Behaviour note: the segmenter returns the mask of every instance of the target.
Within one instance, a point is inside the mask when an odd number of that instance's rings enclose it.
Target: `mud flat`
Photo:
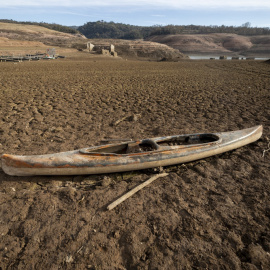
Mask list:
[[[178,63],[130,61],[88,57],[81,58],[80,54],[66,58],[45,62],[0,63],[0,153],[27,154],[41,154],[76,149],[96,144],[106,137],[117,138],[144,138],[156,136],[198,132],[214,132],[235,130],[261,124],[265,127],[261,140],[237,150],[196,162],[165,168],[169,175],[156,181],[111,211],[106,211],[107,205],[140,183],[153,175],[154,171],[145,171],[96,176],[56,177],[11,177],[0,171],[0,268],[5,269],[216,269],[267,269],[270,264],[270,177],[270,151],[262,153],[269,147],[270,131],[270,109],[269,104],[270,82],[270,65],[261,61],[199,61],[185,60]],[[126,118],[117,124],[117,120]]]

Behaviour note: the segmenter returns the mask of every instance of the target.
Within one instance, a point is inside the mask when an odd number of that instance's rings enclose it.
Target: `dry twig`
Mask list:
[[[126,116],[118,120],[111,124],[114,126],[116,126],[123,121],[127,120],[130,116]]]
[[[270,151],[270,140],[267,136],[266,139],[268,142],[268,147],[267,145],[268,148],[263,150],[262,158],[263,156],[264,158],[265,153],[268,151]]]
[[[122,141],[128,141],[126,142],[134,141],[132,139],[128,139],[124,138],[123,139],[119,138],[118,139],[114,138],[105,138],[107,139],[102,139],[101,142],[107,142]]]
[[[107,209],[110,210],[111,210],[124,201],[146,186],[153,182],[155,180],[161,177],[164,177],[168,175],[168,173],[162,173],[157,175],[156,175],[152,177],[143,183],[139,185],[133,189],[129,191],[129,192],[122,196],[118,199],[109,205],[108,205]]]

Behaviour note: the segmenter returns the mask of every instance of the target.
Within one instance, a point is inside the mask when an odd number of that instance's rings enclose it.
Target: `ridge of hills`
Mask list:
[[[266,35],[252,36],[243,36],[235,34],[217,33],[219,34],[204,34],[188,35],[184,34],[170,35],[160,35],[152,36],[145,40],[154,42],[158,42],[179,50],[185,54],[219,54],[240,55],[251,56],[255,55],[268,56],[270,55],[270,36]]]
[[[136,40],[108,39],[95,39],[89,40],[84,35],[77,33],[75,34],[65,33],[46,28],[42,26],[13,23],[6,23],[0,22],[0,54],[14,53],[23,52],[23,47],[28,51],[25,53],[34,53],[38,48],[43,49],[49,46],[56,46],[61,48],[65,48],[82,50],[86,49],[86,43],[89,42],[107,44],[114,44],[119,55],[124,57],[139,58],[146,58],[156,60],[166,59],[173,60],[181,59],[185,57],[180,51],[163,44],[150,41]]]
[[[70,33],[66,33],[46,28],[46,27],[36,25],[12,23],[8,23],[0,22],[0,37],[4,37],[10,39],[22,40],[27,41],[36,41],[41,42],[47,45],[60,45],[62,44],[66,45],[67,41],[72,42],[70,43],[80,40],[86,39],[86,37],[79,33],[72,34]]]
[[[78,31],[74,33],[66,33],[47,28],[43,26],[36,24],[6,22],[0,21],[0,54],[4,52],[17,52],[19,47],[22,50],[26,47],[36,50],[38,47],[55,46],[63,48],[86,49],[86,44],[89,40],[94,43],[111,43],[115,45],[119,56],[140,58],[141,57],[157,60],[164,59],[176,60],[187,57],[183,54],[193,55],[198,54],[218,55],[222,54],[227,55],[234,55],[257,56],[269,57],[270,53],[270,35],[251,35],[247,36],[229,33],[189,34],[164,34],[150,35],[148,32],[148,37],[141,39],[116,39],[112,38],[88,39]],[[120,24],[125,29],[126,25]]]

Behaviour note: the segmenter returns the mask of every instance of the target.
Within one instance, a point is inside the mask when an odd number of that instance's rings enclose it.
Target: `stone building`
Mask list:
[[[112,44],[100,44],[102,43],[97,44],[93,44],[90,42],[87,43],[87,48],[89,52],[94,52],[105,55],[112,55],[116,57],[117,55],[117,53],[115,51],[115,46]]]

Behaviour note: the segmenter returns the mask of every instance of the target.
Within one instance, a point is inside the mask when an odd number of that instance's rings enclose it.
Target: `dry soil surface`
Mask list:
[[[28,54],[46,53],[46,50],[50,48],[55,48],[57,54],[65,55],[70,53],[74,55],[77,51],[76,49],[61,47],[54,46],[50,46],[46,45],[41,42],[37,41],[33,41],[19,40],[11,39],[4,37],[0,37],[0,57],[3,56],[24,56]]]
[[[5,37],[13,40],[31,41],[42,42],[50,45],[54,45],[66,43],[74,42],[87,39],[83,35],[79,34],[73,34],[65,33],[49,29],[48,28],[36,25],[19,24],[13,23],[6,23],[0,22],[0,37]]]
[[[106,137],[115,138],[138,138],[199,132],[217,132],[242,129],[260,124],[264,125],[264,133],[259,141],[233,151],[188,164],[163,168],[170,175],[157,180],[111,211],[106,210],[107,205],[132,188],[157,173],[153,170],[105,175],[74,176],[11,177],[0,171],[0,269],[251,269],[270,269],[270,175],[269,171],[270,151],[262,152],[269,148],[270,132],[270,108],[269,104],[270,78],[270,64],[256,61],[205,61],[185,60],[179,63],[130,61],[90,57],[86,58],[73,57],[49,61],[15,63],[0,63],[0,153],[27,154],[42,154],[75,149],[97,144]],[[116,125],[112,124],[126,116],[132,116]]]

